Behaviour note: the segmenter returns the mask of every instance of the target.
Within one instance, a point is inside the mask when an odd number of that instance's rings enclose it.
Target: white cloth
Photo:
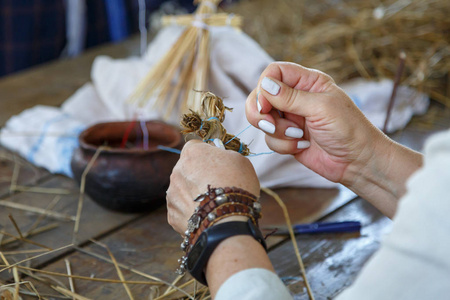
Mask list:
[[[61,114],[67,115],[70,120],[87,126],[106,121],[129,120],[139,117],[141,119],[161,119],[161,115],[149,106],[142,109],[128,103],[127,99],[148,72],[172,46],[184,30],[180,26],[169,26],[160,31],[149,47],[144,57],[140,58],[114,59],[104,56],[99,56],[94,61],[91,74],[92,82],[85,85],[64,103],[61,108]],[[235,108],[233,112],[227,114],[224,124],[228,132],[237,134],[249,125],[245,116],[245,101],[249,92],[256,87],[260,74],[273,60],[258,44],[245,34],[228,27],[211,27],[211,44],[209,90],[224,98],[225,105]],[[48,107],[46,114],[44,107],[32,108],[22,114],[12,118],[0,135],[0,144],[28,158],[32,145],[36,145],[38,139],[42,139],[39,145],[45,146],[45,151],[40,151],[33,162],[53,172],[61,172],[70,176],[69,164],[71,151],[64,152],[65,157],[60,157],[61,153],[52,151],[53,138],[48,139],[46,135],[28,136],[18,139],[10,137],[16,132],[18,137],[23,132],[40,130],[47,127],[56,108]],[[286,186],[299,187],[336,187],[335,183],[330,182],[300,164],[291,155],[269,154],[250,158],[262,185],[270,188]],[[348,93],[354,87],[354,98],[369,105],[360,105],[370,120],[370,104],[374,101],[380,105],[387,105],[390,93],[378,94],[375,99],[369,98],[361,87],[365,84],[377,85],[370,82],[354,84],[347,89]],[[252,127],[239,136],[243,142],[250,144],[250,148],[253,153],[271,152],[265,142],[265,133]],[[396,128],[405,126],[412,114],[403,117],[405,109],[395,109],[391,120],[402,119],[401,125]],[[59,123],[57,132],[72,132],[71,126]],[[426,110],[428,99],[424,94],[413,101],[422,103]],[[179,125],[179,112],[175,111],[169,123]],[[387,89],[382,85],[382,92]],[[72,149],[77,145],[71,144]]]
[[[215,300],[229,300],[233,299],[246,300],[275,300],[292,299],[288,291],[279,277],[274,273],[268,270],[260,268],[253,268],[242,271],[235,274],[226,281],[224,283],[220,288],[215,296]]]
[[[450,199],[448,186],[450,182],[450,130],[433,136],[426,144],[425,151],[425,162],[423,168],[411,176],[407,183],[408,192],[401,200],[393,224],[393,229],[382,245],[365,266],[353,284],[335,299],[339,300],[391,300],[431,299],[436,300],[449,299],[450,291],[450,240],[449,236],[450,228],[449,216],[450,212]],[[292,299],[291,295],[279,294],[280,289],[285,287],[275,274],[268,274],[260,269],[249,269],[237,273],[230,277],[220,288],[217,294],[216,300],[235,299],[274,299],[283,300]],[[246,287],[256,281],[260,285],[252,291]],[[241,292],[240,296],[235,291]]]

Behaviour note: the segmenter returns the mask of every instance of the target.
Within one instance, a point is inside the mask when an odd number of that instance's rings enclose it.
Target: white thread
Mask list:
[[[192,26],[202,29],[208,30],[209,28],[209,26],[204,22],[203,21],[203,17],[200,15],[195,15],[195,19],[192,23]]]
[[[227,17],[226,22],[226,26],[231,26],[231,22],[232,20],[235,16],[235,14],[231,13],[233,14],[229,14]]]

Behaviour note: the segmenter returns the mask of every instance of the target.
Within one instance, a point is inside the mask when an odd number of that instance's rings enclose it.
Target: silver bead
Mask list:
[[[180,245],[181,250],[184,251],[186,250],[187,246],[187,244],[186,246],[184,242],[183,241]]]
[[[215,214],[211,212],[211,213],[208,214],[207,217],[209,221],[211,221],[215,220],[216,216]]]
[[[185,274],[185,269],[183,269],[185,268],[181,269],[181,266],[180,268],[176,270],[176,272],[178,275],[182,275]]]
[[[257,213],[261,212],[261,210],[262,208],[260,203],[258,202],[254,202],[253,204],[253,208]]]
[[[224,193],[224,189],[222,188],[217,188],[216,187],[215,192],[216,195],[220,195]]]
[[[188,230],[187,230],[184,232],[185,236],[189,236],[191,232]]]
[[[204,194],[199,194],[194,200],[194,202],[200,202],[204,200],[205,198]]]
[[[254,210],[250,207],[248,207],[249,211],[249,214],[254,215]]]
[[[215,202],[219,205],[226,203],[228,201],[228,197],[225,195],[219,195],[221,196],[217,196],[215,199]]]

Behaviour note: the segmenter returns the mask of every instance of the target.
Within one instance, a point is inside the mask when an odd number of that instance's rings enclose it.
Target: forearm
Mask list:
[[[252,268],[261,268],[274,271],[273,267],[264,249],[260,243],[250,236],[239,235],[231,237],[223,241],[214,251],[208,262],[206,269],[206,276],[208,285],[213,299],[221,285],[232,275],[240,271]]]
[[[364,165],[356,165],[349,167],[349,180],[342,183],[363,198],[369,201],[388,217],[392,218],[395,214],[399,199],[406,193],[406,182],[410,175],[422,166],[423,158],[422,154],[407,148],[391,140],[384,135],[380,135],[378,139],[375,139],[371,147],[367,147],[371,152],[364,161]]]

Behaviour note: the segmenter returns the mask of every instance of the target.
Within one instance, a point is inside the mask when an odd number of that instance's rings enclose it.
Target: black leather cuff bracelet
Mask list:
[[[202,233],[187,256],[186,267],[189,273],[199,282],[207,286],[205,274],[205,268],[208,261],[213,252],[220,242],[230,237],[238,235],[249,235],[255,238],[257,241],[261,243],[265,250],[267,251],[265,240],[259,228],[255,226],[251,220],[246,221],[248,222],[237,221],[233,222],[228,222],[215,225],[209,228]]]

